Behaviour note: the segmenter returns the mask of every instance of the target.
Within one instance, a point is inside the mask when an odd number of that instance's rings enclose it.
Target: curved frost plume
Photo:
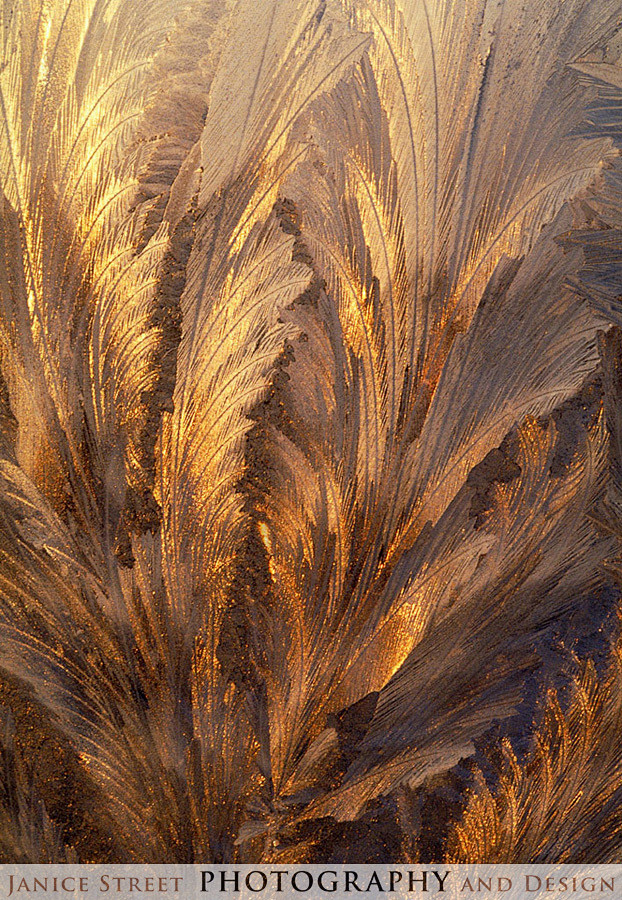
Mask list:
[[[621,855],[620,797],[622,789],[620,727],[622,720],[622,686],[619,636],[609,649],[606,671],[600,676],[593,662],[575,660],[570,684],[562,691],[548,690],[541,721],[531,739],[530,750],[519,758],[508,739],[503,740],[490,764],[495,777],[492,787],[481,771],[477,771],[466,809],[447,837],[447,858],[462,862],[494,861],[533,862],[619,862]],[[605,380],[605,402],[610,438],[609,462],[610,480],[596,516],[602,528],[616,537],[614,552],[605,564],[619,579],[621,522],[620,513],[621,408],[622,384],[620,366],[622,344],[619,327],[602,336],[599,342]]]
[[[497,786],[491,791],[480,772],[477,778],[472,797],[460,822],[448,836],[448,859],[458,862],[519,862],[542,863],[587,862],[618,863],[620,859],[620,811],[621,772],[620,761],[621,681],[619,648],[615,647],[605,679],[599,678],[592,663],[584,665],[571,683],[570,698],[563,703],[553,690],[548,695],[542,724],[533,738],[533,748],[525,759],[518,760],[509,742],[504,742],[501,747]]]
[[[347,820],[361,814],[366,803],[406,782],[413,787],[472,753],[474,739],[515,711],[521,697],[521,675],[539,666],[529,642],[604,581],[601,562],[611,546],[585,518],[603,489],[605,448],[598,408],[596,329],[601,321],[568,282],[582,270],[582,253],[559,246],[558,236],[579,229],[586,211],[566,203],[596,182],[604,160],[615,156],[603,126],[577,136],[598,90],[570,66],[614,32],[620,13],[612,3],[589,9],[583,4],[538,4],[538,14],[516,3],[343,3],[355,27],[372,33],[372,46],[352,76],[310,109],[304,128],[310,142],[309,157],[283,184],[291,226],[314,265],[319,294],[287,317],[303,331],[307,342],[295,344],[281,396],[285,416],[272,416],[259,439],[269,473],[259,491],[258,513],[274,586],[256,630],[256,675],[264,684],[265,699],[256,713],[272,797],[261,815],[268,835],[296,822],[329,816]],[[346,709],[359,716],[353,735],[341,726]]]
[[[254,3],[189,3],[184,9],[163,0],[141,5],[115,0],[24,2],[3,6],[2,129],[3,227],[2,236],[2,579],[3,671],[35,690],[36,701],[53,715],[59,741],[69,740],[83,775],[100,798],[104,824],[124,858],[154,861],[222,858],[231,855],[246,797],[254,789],[254,738],[217,660],[216,649],[235,557],[249,524],[238,484],[244,473],[244,444],[250,408],[262,398],[290,327],[279,321],[279,312],[305,290],[311,276],[308,264],[293,259],[294,239],[281,228],[272,210],[281,179],[306,152],[288,137],[304,106],[343,76],[369,41],[319,3],[273,3],[268,21],[259,21]],[[237,64],[236,34],[255,18],[243,70]],[[292,102],[291,83],[305,74],[309,94]],[[187,130],[181,136],[176,98],[182,93]],[[220,96],[237,84],[238,108]],[[202,48],[193,63],[186,58],[188,46]],[[225,155],[218,161],[227,130],[232,133]],[[261,95],[247,88],[257,80]]]
[[[18,861],[232,861],[357,857],[368,818],[397,836],[387,856],[402,853],[396,797],[421,791],[509,722],[520,728],[527,679],[542,691],[554,666],[545,650],[553,628],[581,638],[580,611],[597,595],[615,595],[618,524],[617,417],[620,304],[620,80],[615,36],[622,24],[617,0],[184,0],[0,0],[0,700],[12,710],[1,747],[0,854]],[[585,662],[570,705],[545,715],[572,736],[579,693],[589,691],[594,730],[607,727],[612,686]],[[27,764],[38,739],[54,763],[46,783]],[[54,799],[67,785],[83,799],[65,811]],[[499,801],[482,782],[479,805]],[[596,834],[585,854],[600,853]]]

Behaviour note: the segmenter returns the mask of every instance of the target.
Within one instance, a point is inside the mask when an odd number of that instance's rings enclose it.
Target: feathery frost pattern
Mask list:
[[[620,542],[622,538],[622,167],[622,13],[616,0],[74,0],[0,0],[0,862],[305,862],[358,860],[373,837],[375,859],[617,862],[620,857]],[[449,779],[459,788],[453,814],[427,825],[418,812]],[[45,778],[31,764],[44,746]]]
[[[583,862],[604,855],[613,862],[620,858],[619,817],[620,767],[620,667],[619,648],[614,648],[610,670],[601,681],[589,661],[571,683],[571,702],[564,709],[555,691],[547,697],[542,724],[534,736],[534,745],[527,759],[519,762],[509,742],[504,741],[498,751],[501,759],[498,784],[493,795],[482,776],[477,779],[475,793],[461,821],[449,838],[449,858],[458,861],[503,861],[511,859],[517,862]]]

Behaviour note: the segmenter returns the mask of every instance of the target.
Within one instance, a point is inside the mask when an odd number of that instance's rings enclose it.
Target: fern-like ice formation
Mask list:
[[[619,670],[601,676],[589,660],[578,661],[567,708],[546,691],[550,678],[565,676],[547,644],[556,629],[578,648],[591,627],[584,613],[598,595],[617,604],[619,521],[619,306],[621,81],[618,51],[619,0],[191,0],[0,0],[0,481],[0,699],[9,709],[2,752],[0,853],[6,861],[127,860],[158,862],[349,858],[361,853],[356,823],[373,814],[383,859],[401,856],[404,797],[424,794],[430,781],[503,736],[500,785],[471,784],[464,822],[448,828],[446,846],[479,856],[461,837],[495,817],[498,859],[543,854],[545,828],[516,837],[504,818],[504,792],[512,791],[535,829],[525,785],[543,766],[553,773],[549,797],[616,795],[620,776],[608,736]],[[585,758],[579,786],[553,747],[553,724],[572,744],[589,725],[613,760],[604,777],[597,753]],[[561,856],[584,840],[586,859],[605,862],[618,852],[603,819],[585,839],[568,827]],[[523,770],[509,735],[530,730],[526,684],[548,705]],[[45,734],[54,763],[45,786],[30,769],[35,734]],[[66,815],[48,800],[69,779],[77,801]],[[86,792],[98,801],[99,821],[89,821],[77,799]]]
[[[610,669],[604,678],[599,678],[591,662],[586,663],[572,682],[569,702],[563,706],[555,691],[548,695],[542,724],[534,737],[534,745],[527,759],[519,761],[509,742],[501,743],[499,781],[494,790],[490,789],[481,775],[476,782],[475,792],[461,820],[449,837],[448,859],[462,862],[534,862],[538,863],[589,862],[595,859],[620,860],[620,825],[619,804],[621,773],[620,725],[622,709],[620,698],[621,678],[619,648],[615,648]]]

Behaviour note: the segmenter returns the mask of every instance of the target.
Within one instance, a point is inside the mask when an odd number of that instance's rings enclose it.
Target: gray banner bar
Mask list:
[[[224,900],[228,897],[241,900],[257,897],[263,900],[353,900],[357,898],[414,898],[418,897],[511,900],[557,898],[622,898],[622,865],[409,865],[206,865],[0,865],[0,900],[151,900]]]

